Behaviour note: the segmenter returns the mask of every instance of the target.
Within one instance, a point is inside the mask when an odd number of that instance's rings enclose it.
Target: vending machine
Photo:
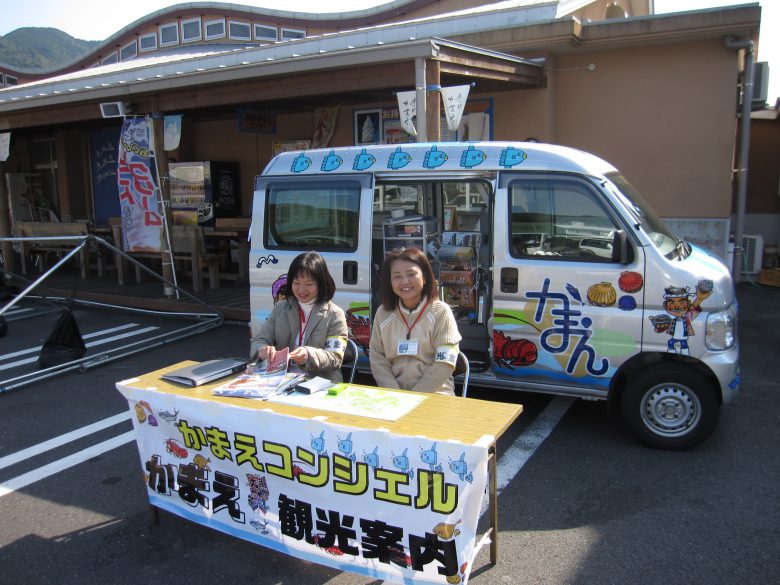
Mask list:
[[[199,162],[178,162],[169,164],[171,221],[175,225],[197,225],[209,227],[214,226],[215,218],[222,217],[236,217],[240,215],[240,183],[239,166],[237,162],[201,161]]]

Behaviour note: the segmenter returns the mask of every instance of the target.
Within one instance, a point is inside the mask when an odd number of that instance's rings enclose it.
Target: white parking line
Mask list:
[[[113,416],[80,428],[64,434],[30,447],[0,458],[0,469],[4,468],[40,454],[109,427],[113,426],[131,418],[131,411],[126,411]]]
[[[153,331],[159,328],[155,326],[151,326],[132,331],[130,332],[91,342],[85,344],[87,348],[105,344],[117,340]],[[0,365],[0,370],[8,369],[35,362],[39,359],[36,355],[35,357],[27,358],[6,364]]]
[[[512,444],[504,453],[498,462],[497,469],[497,490],[499,494],[517,474],[549,435],[576,399],[558,396],[554,398],[533,422]],[[484,514],[488,509],[488,498],[484,498],[483,504],[480,515]]]
[[[135,431],[129,431],[121,435],[105,441],[61,459],[11,479],[6,482],[0,484],[0,497],[14,492],[28,485],[88,460],[101,454],[135,440]]]
[[[115,332],[138,326],[135,322],[122,325],[102,330],[87,334],[82,335],[84,340]],[[9,353],[0,355],[0,360],[5,360],[38,351],[43,347],[39,345],[36,346]]]

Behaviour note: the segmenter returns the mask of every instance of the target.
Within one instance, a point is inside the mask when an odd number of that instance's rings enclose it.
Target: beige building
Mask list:
[[[737,164],[739,92],[746,46],[758,40],[761,10],[757,4],[653,16],[651,0],[564,0],[547,2],[512,0],[491,4],[467,0],[396,0],[385,5],[340,16],[289,13],[215,2],[185,3],[156,12],[131,24],[105,41],[94,53],[64,69],[43,74],[12,70],[0,64],[3,82],[19,83],[0,88],[0,132],[11,134],[10,158],[0,165],[0,189],[9,189],[14,175],[36,176],[41,193],[59,218],[105,224],[117,203],[105,157],[117,139],[122,118],[103,118],[100,103],[120,102],[133,114],[182,115],[180,147],[165,154],[176,161],[237,161],[240,171],[240,215],[250,215],[253,180],[279,148],[311,144],[324,108],[340,108],[329,147],[356,144],[358,112],[377,111],[382,121],[380,142],[403,141],[395,92],[472,84],[462,126],[454,133],[442,124],[440,93],[427,91],[425,132],[431,141],[484,137],[497,140],[533,139],[585,149],[614,163],[677,231],[723,255],[739,209]],[[745,234],[758,229],[768,245],[780,242],[780,212],[777,201],[777,155],[759,167],[767,172],[749,182]],[[777,119],[755,133],[777,153]],[[8,234],[13,221],[4,205],[0,209],[0,234]]]

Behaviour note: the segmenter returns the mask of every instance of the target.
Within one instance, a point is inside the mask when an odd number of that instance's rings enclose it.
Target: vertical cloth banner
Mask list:
[[[449,130],[458,130],[462,114],[467,100],[470,87],[469,85],[461,85],[463,86],[442,87],[440,91],[442,99],[446,119]]]
[[[0,133],[0,162],[7,161],[10,153],[10,143],[11,133],[5,132],[7,133]]]
[[[412,119],[416,116],[416,91],[406,91],[404,92],[397,92],[397,97],[399,109],[400,122],[403,129],[409,134],[413,136],[417,136],[417,132]]]
[[[166,115],[164,118],[164,151],[171,151],[177,149],[179,146],[181,135],[182,119],[182,115]]]
[[[319,148],[328,146],[334,133],[336,124],[341,106],[341,103],[333,107],[322,109],[317,111],[317,119],[315,124],[315,128],[312,139],[311,148]]]
[[[128,117],[124,119],[118,150],[117,177],[122,223],[122,249],[126,251],[148,251],[152,252],[161,250],[161,232],[162,220],[158,210],[157,187],[151,167],[150,144],[150,127],[148,119],[144,117]]]

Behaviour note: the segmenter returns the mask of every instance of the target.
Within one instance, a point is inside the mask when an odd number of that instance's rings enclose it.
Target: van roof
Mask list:
[[[599,176],[616,171],[612,165],[591,154],[568,147],[532,142],[469,142],[413,143],[397,145],[369,145],[293,151],[278,154],[265,168],[262,175],[315,175],[374,172],[378,173],[447,171],[451,172],[476,171],[524,170],[573,172]]]

